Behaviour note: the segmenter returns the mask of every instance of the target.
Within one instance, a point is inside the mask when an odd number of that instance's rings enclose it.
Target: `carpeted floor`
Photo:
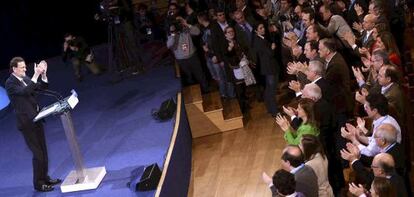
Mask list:
[[[175,120],[159,123],[151,118],[151,110],[159,107],[162,101],[175,95],[180,89],[180,82],[174,76],[174,68],[170,65],[158,65],[152,68],[148,68],[146,73],[136,76],[132,76],[116,84],[109,83],[109,76],[105,74],[101,76],[86,74],[82,83],[78,83],[74,80],[72,67],[62,64],[59,57],[48,60],[49,69],[48,73],[49,77],[50,89],[58,91],[64,96],[69,95],[72,88],[78,92],[80,101],[78,105],[72,112],[75,127],[86,167],[106,166],[107,174],[97,190],[62,194],[59,187],[55,187],[55,191],[47,193],[41,193],[33,191],[32,180],[31,154],[24,142],[22,136],[15,126],[15,116],[12,112],[0,118],[0,196],[150,196],[154,196],[154,191],[137,193],[130,190],[126,185],[129,180],[133,170],[156,162],[162,168],[169,143]],[[69,148],[59,117],[46,117],[45,129],[49,154],[49,173],[52,177],[64,179],[74,167]],[[54,102],[53,98],[48,98],[40,96],[42,106]],[[32,67],[27,69],[32,71]]]

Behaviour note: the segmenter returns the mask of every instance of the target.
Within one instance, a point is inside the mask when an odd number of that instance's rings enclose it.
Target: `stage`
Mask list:
[[[49,67],[48,72],[50,89],[60,92],[64,96],[69,95],[72,88],[78,92],[80,102],[72,112],[73,120],[77,134],[78,140],[84,159],[85,167],[89,168],[101,166],[106,166],[107,173],[99,187],[95,190],[61,194],[60,188],[56,186],[54,191],[45,193],[36,192],[32,185],[32,173],[31,154],[15,124],[15,114],[10,112],[0,118],[0,154],[2,158],[0,162],[0,185],[0,196],[154,196],[156,191],[142,192],[134,192],[127,187],[133,170],[155,163],[163,170],[164,163],[168,155],[172,161],[174,154],[170,144],[177,140],[180,133],[174,135],[174,131],[178,133],[175,118],[166,122],[158,122],[152,118],[151,111],[159,107],[162,101],[177,95],[180,91],[181,87],[179,79],[175,78],[175,71],[170,61],[164,61],[166,65],[158,65],[147,69],[146,73],[129,77],[115,84],[109,82],[110,77],[107,73],[99,77],[88,73],[84,77],[84,81],[80,83],[75,81],[72,67],[62,63],[59,57],[48,60]],[[49,173],[51,177],[64,179],[74,167],[68,144],[59,117],[48,117],[44,123],[49,157]],[[54,102],[54,98],[39,96],[41,107]],[[185,150],[190,159],[189,171],[191,174],[191,133],[189,139],[189,150]],[[0,85],[4,87],[4,79],[9,75],[3,71]],[[27,74],[31,76],[33,68],[29,66]],[[186,118],[184,117],[181,122],[186,126]],[[167,174],[163,174],[165,180],[169,179]],[[188,135],[185,142],[188,143]],[[188,149],[188,146],[180,149]],[[165,182],[163,186],[169,186]]]

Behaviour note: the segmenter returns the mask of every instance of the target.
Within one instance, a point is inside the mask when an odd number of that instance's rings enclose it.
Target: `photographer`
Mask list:
[[[167,47],[172,50],[179,66],[184,75],[184,81],[187,84],[194,84],[193,76],[199,84],[200,82],[201,89],[203,93],[208,92],[208,86],[206,78],[201,66],[200,60],[196,53],[196,48],[193,43],[191,36],[200,34],[200,30],[195,26],[189,25],[182,17],[178,16],[171,24],[169,27],[169,34],[167,38]]]
[[[62,58],[64,62],[69,63],[73,65],[74,71],[75,76],[80,83],[83,79],[81,72],[81,66],[86,65],[90,71],[94,74],[100,74],[101,70],[94,60],[94,56],[91,50],[82,37],[76,36],[69,33],[64,35],[63,53]]]
[[[130,71],[133,75],[141,73],[144,70],[139,48],[134,34],[134,27],[132,22],[133,18],[133,12],[130,0],[103,0],[100,4],[100,14],[95,15],[95,19],[107,22],[108,24],[108,41],[111,48],[109,64],[113,66],[109,67],[114,75],[113,82],[115,82],[119,80],[117,72],[121,72]],[[112,54],[115,61],[115,66],[112,62]]]

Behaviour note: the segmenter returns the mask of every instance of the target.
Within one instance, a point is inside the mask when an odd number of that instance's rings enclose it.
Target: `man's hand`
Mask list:
[[[297,81],[295,81],[293,80],[289,82],[289,89],[293,90],[293,92],[294,90],[296,94],[297,93],[301,91],[301,86],[299,82]]]
[[[213,56],[212,58],[212,62],[216,64],[218,63],[218,60],[216,56]]]
[[[355,100],[362,104],[365,104],[366,102],[366,96],[364,96],[364,95],[359,92],[361,91],[356,91],[355,96]]]
[[[352,70],[355,77],[358,83],[365,83],[365,79],[362,73],[360,68],[352,66]]]
[[[363,28],[361,23],[354,22],[352,25],[352,28],[357,31],[359,32],[363,31]]]
[[[362,8],[359,4],[355,4],[354,6],[354,10],[356,11],[357,16],[362,16],[360,15],[364,14],[364,12]]]
[[[359,150],[356,146],[351,143],[347,143],[346,145],[346,149],[342,149],[340,152],[342,158],[350,162],[354,161],[355,160],[359,159],[360,155],[360,151]]]

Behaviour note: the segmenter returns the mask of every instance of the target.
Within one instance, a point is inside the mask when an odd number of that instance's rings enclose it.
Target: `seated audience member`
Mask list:
[[[276,190],[276,195],[272,195],[275,196],[281,196],[300,197],[305,197],[303,196],[305,195],[300,192],[296,192],[296,183],[295,178],[293,174],[283,169],[280,169],[274,173],[272,180]]]
[[[405,197],[407,194],[405,185],[404,181],[402,177],[396,173],[395,168],[395,163],[393,158],[390,154],[386,153],[380,153],[374,157],[371,166],[371,170],[369,170],[364,166],[362,162],[359,158],[359,152],[358,148],[348,142],[346,150],[341,150],[341,157],[351,162],[352,169],[356,172],[357,176],[362,183],[366,185],[366,187],[370,186],[375,177],[383,177],[389,179],[392,184],[397,190],[397,196]]]
[[[304,164],[312,168],[316,175],[318,180],[319,196],[330,197],[334,197],[333,191],[328,179],[328,160],[323,149],[322,145],[319,141],[317,137],[312,135],[303,135],[301,142],[299,146],[302,150],[306,163]]]
[[[366,97],[366,102],[364,105],[365,110],[369,118],[373,120],[372,136],[370,137],[363,135],[369,132],[365,127],[365,121],[358,117],[358,124],[357,128],[350,124],[346,124],[346,129],[344,126],[341,130],[341,135],[345,138],[351,141],[354,145],[358,147],[362,155],[368,156],[372,157],[381,152],[381,148],[377,144],[375,139],[376,133],[380,125],[387,123],[392,125],[396,128],[397,132],[397,142],[401,144],[401,130],[399,125],[395,119],[392,116],[388,115],[388,102],[384,95],[380,94],[371,94]]]
[[[296,191],[303,193],[307,197],[318,197],[318,190],[317,177],[315,173],[312,168],[304,164],[304,159],[303,154],[301,150],[298,146],[293,145],[289,145],[282,151],[281,161],[281,165],[282,169],[287,171],[293,174],[295,178],[296,184]],[[276,195],[276,187],[273,185],[272,180],[267,174],[263,172],[262,177],[264,182],[268,184],[271,190],[273,195]]]
[[[315,118],[314,113],[314,102],[310,99],[300,99],[297,109],[297,115],[302,121],[298,128],[295,130],[291,127],[290,122],[283,116],[279,114],[276,118],[276,122],[285,133],[284,137],[288,144],[293,145],[297,145],[300,143],[302,135],[307,134],[318,136],[319,134],[318,124]]]
[[[355,196],[360,197],[368,197],[366,196],[375,197],[393,197],[397,196],[397,193],[395,188],[392,184],[389,179],[382,177],[375,177],[371,186],[371,188],[368,192],[361,184],[357,185],[353,183],[349,184],[349,192]]]

